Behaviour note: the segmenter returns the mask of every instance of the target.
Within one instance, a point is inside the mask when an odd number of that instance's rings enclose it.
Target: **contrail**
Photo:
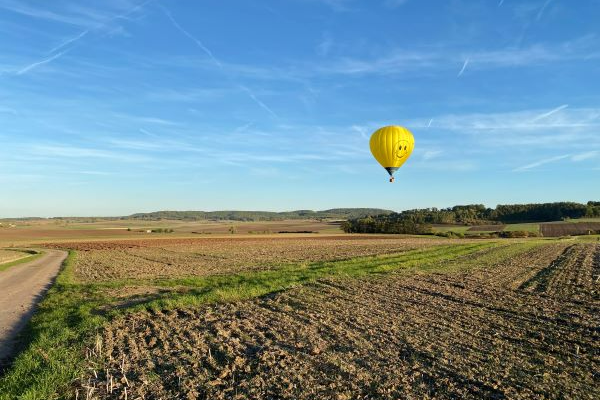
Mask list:
[[[33,63],[27,66],[16,72],[17,75],[21,75],[40,65],[48,63],[60,57],[69,51],[69,48],[67,50],[57,53],[48,58],[38,62]],[[101,24],[96,28],[91,30],[96,30],[101,28],[107,25],[111,21],[118,18],[124,17],[141,8],[147,4],[155,0],[147,0],[132,8],[122,15],[118,15],[114,17],[109,19],[105,22]],[[49,51],[50,54],[55,52],[74,42],[78,41],[90,32],[90,30],[86,29],[78,35],[65,41],[61,44]]]
[[[541,160],[524,166],[513,169],[514,172],[523,171],[538,167],[546,164],[551,163],[562,160],[571,156],[567,154],[550,158]]]
[[[500,0],[499,5],[498,3],[498,7],[502,6],[502,5],[504,2],[504,0]]]
[[[464,72],[466,68],[469,63],[469,58],[467,58],[464,62],[464,63],[462,67],[457,76],[458,77],[460,77]]]
[[[240,86],[248,95],[255,103],[275,117],[278,117],[278,115],[264,103],[255,96],[251,91],[251,90],[246,87],[242,86]]]
[[[543,119],[552,115],[568,107],[568,104],[565,104],[558,107],[536,117],[532,120],[531,121],[531,122],[535,122],[539,120]]]
[[[546,0],[546,1],[541,8],[536,17],[536,20],[540,20],[542,16],[544,11],[550,2],[552,0]]]
[[[86,29],[78,35],[65,41],[61,44],[50,50],[49,53],[53,53],[68,45],[69,44],[74,42],[80,39],[86,35],[90,31]]]
[[[174,18],[171,14],[166,8],[161,6],[162,10],[172,23],[176,29],[194,42],[220,69],[224,70],[223,65],[204,44],[181,26]],[[264,103],[256,97],[252,91],[248,88],[242,85],[238,85],[242,90],[246,92],[249,97],[258,105],[266,111],[273,116],[278,117],[276,113]],[[234,81],[229,77],[230,81]]]
[[[41,61],[33,63],[27,66],[16,72],[17,75],[21,75],[39,66],[50,62],[60,57],[66,53],[68,51],[64,51],[54,55],[51,57]]]
[[[428,124],[427,127],[428,128],[431,126],[433,119],[434,118],[430,119]]]
[[[175,20],[167,9],[163,8],[163,10],[166,15],[177,29],[186,36],[196,43],[209,57],[213,62],[221,68],[224,68],[220,62],[204,44],[187,31]]]

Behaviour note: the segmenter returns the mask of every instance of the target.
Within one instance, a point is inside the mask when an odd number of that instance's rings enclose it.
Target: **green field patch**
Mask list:
[[[540,231],[540,227],[539,223],[523,223],[521,224],[508,224],[504,229],[504,231],[521,231],[539,233]]]
[[[472,226],[454,225],[434,225],[433,228],[433,232],[445,232],[466,233],[471,227]]]

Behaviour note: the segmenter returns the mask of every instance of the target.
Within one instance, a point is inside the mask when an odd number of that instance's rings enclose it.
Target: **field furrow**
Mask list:
[[[105,328],[99,338],[102,343],[100,355],[90,360],[90,372],[78,384],[83,393],[94,387],[92,397],[104,399],[132,398],[277,399],[516,398],[571,398],[594,399],[599,396],[600,355],[597,344],[600,339],[600,305],[595,297],[592,276],[598,270],[599,246],[556,243],[551,245],[515,244],[511,247],[474,248],[470,255],[441,263],[453,273],[404,274],[356,279],[328,279],[250,301],[159,311],[143,311],[119,318]],[[473,269],[471,263],[481,262],[483,268]],[[452,263],[465,263],[463,269]]]
[[[371,238],[363,237],[325,237],[319,238],[271,239],[267,238],[211,239],[172,239],[102,242],[46,244],[53,248],[72,248],[79,249],[76,276],[82,282],[103,282],[122,279],[153,279],[219,275],[253,271],[261,271],[279,268],[284,265],[329,261],[368,256],[393,254],[420,248],[443,245],[447,245],[453,242],[443,239],[431,239],[380,237]]]

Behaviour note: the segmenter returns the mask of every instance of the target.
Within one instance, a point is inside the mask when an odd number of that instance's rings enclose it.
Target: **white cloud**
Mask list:
[[[519,172],[529,170],[536,168],[543,165],[556,162],[567,158],[571,156],[567,154],[566,155],[562,155],[544,159],[516,168],[512,171]]]
[[[440,150],[428,150],[424,152],[422,157],[424,161],[425,160],[430,160],[439,157],[442,153],[442,151]]]
[[[590,159],[595,158],[600,154],[600,151],[587,151],[589,152],[585,152],[573,155],[571,158],[572,161],[578,162]]]

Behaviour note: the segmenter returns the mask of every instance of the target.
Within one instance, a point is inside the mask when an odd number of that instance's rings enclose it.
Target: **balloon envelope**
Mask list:
[[[388,172],[392,176],[398,168],[400,168],[410,156],[414,148],[414,138],[411,132],[406,128],[399,126],[387,126],[379,129],[373,133],[370,139],[370,148],[372,153],[375,158]]]

